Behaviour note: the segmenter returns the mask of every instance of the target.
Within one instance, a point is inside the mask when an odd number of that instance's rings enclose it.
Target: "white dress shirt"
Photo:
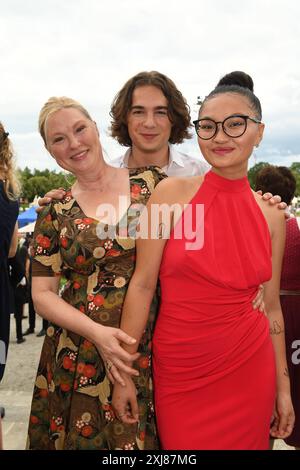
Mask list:
[[[191,176],[202,175],[209,171],[210,167],[206,161],[202,157],[196,158],[193,157],[178,151],[177,151],[173,145],[169,145],[169,164],[161,169],[169,176],[184,177]],[[124,155],[114,159],[109,162],[108,163],[115,167],[128,168],[128,160],[131,152],[131,148],[129,148]],[[151,165],[151,162],[148,163]]]

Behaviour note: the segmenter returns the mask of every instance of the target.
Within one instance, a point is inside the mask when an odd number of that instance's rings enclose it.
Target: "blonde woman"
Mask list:
[[[76,181],[61,201],[54,201],[41,212],[36,225],[33,244],[32,295],[36,311],[49,321],[35,385],[30,418],[28,448],[35,450],[128,449],[146,446],[151,449],[157,448],[150,372],[147,366],[150,352],[151,320],[147,326],[144,341],[139,350],[142,355],[135,367],[139,368],[139,376],[136,381],[141,417],[139,425],[131,424],[124,426],[117,421],[111,407],[111,381],[119,381],[118,366],[123,372],[136,373],[128,364],[140,355],[126,353],[119,343],[130,343],[135,341],[118,328],[123,302],[135,261],[135,241],[133,237],[138,217],[135,207],[144,205],[156,185],[165,175],[153,166],[135,169],[115,168],[107,164],[104,160],[97,126],[83,106],[69,97],[49,98],[40,113],[39,128],[46,148],[59,166],[75,175]],[[61,297],[58,294],[61,272],[68,279]],[[100,214],[99,209],[108,205],[112,208],[111,217]],[[133,233],[126,236],[129,227]]]

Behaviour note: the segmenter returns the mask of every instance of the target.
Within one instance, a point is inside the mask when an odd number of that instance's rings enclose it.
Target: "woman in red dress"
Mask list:
[[[142,335],[158,276],[161,284],[161,305],[155,329],[153,344],[155,405],[160,440],[163,449],[268,449],[270,425],[272,419],[271,435],[284,438],[291,433],[294,420],[285,352],[283,319],[279,299],[280,272],[284,247],[285,219],[282,213],[264,204],[259,196],[251,191],[247,178],[248,160],[253,150],[261,141],[264,129],[259,101],[247,84],[241,87],[241,80],[252,79],[243,73],[229,75],[221,85],[211,92],[200,107],[199,118],[195,123],[201,152],[212,168],[208,174],[191,178],[168,178],[157,186],[149,201],[147,214],[142,215],[141,228],[148,223],[152,234],[137,241],[137,264],[127,293],[120,327],[139,340]],[[125,423],[132,418],[128,409],[136,412],[135,392],[130,377],[125,377],[126,386],[122,393],[115,393],[114,402],[119,416]],[[251,302],[260,283],[265,285],[266,316],[251,308]],[[163,212],[168,206],[171,210],[167,216]]]

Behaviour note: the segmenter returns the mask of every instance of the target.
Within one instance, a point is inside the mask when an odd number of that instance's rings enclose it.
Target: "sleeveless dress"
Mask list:
[[[152,331],[157,309],[157,299],[153,300],[148,324],[139,347],[141,355],[134,366],[141,374],[134,379],[138,394],[140,420],[138,424],[126,425],[116,419],[111,406],[111,388],[102,359],[94,345],[84,338],[53,324],[49,325],[43,346],[34,389],[30,418],[27,448],[37,450],[73,450],[158,449],[153,402],[150,362]],[[135,233],[140,214],[156,184],[166,176],[159,168],[149,167],[129,170],[131,204],[125,215],[115,227],[104,225],[86,216],[69,191],[62,201],[55,201],[43,210],[38,219],[34,235],[33,254],[33,276],[51,276],[62,272],[67,280],[61,295],[65,301],[95,321],[107,326],[118,327],[123,303],[135,263]]]
[[[10,291],[10,285],[8,269],[8,255],[11,241],[18,215],[19,209],[19,205],[17,201],[13,201],[8,199],[4,190],[4,185],[2,180],[0,180],[0,382],[3,377],[8,349],[9,339],[10,315],[11,311],[12,311],[9,293]]]
[[[300,232],[296,218],[292,218],[287,221],[286,241],[281,278],[281,288],[286,294],[280,296],[282,310],[284,318],[285,326],[286,353],[291,385],[291,393],[295,414],[295,424],[292,434],[284,440],[288,445],[300,447]]]
[[[275,398],[275,363],[273,347],[269,333],[269,322],[265,315],[252,308],[252,301],[256,294],[258,285],[271,278],[271,244],[269,232],[265,219],[253,196],[247,178],[228,180],[210,171],[196,194],[189,203],[194,210],[200,204],[204,204],[204,243],[202,248],[197,250],[186,249],[186,237],[176,239],[173,232],[166,245],[160,270],[161,304],[154,334],[153,349],[155,404],[158,431],[163,449],[268,449],[270,424]],[[178,224],[187,219],[185,210]],[[197,231],[202,227],[196,222]]]

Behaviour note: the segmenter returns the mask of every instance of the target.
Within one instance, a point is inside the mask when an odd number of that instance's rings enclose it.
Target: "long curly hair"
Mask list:
[[[15,163],[14,154],[11,142],[8,136],[8,134],[5,130],[3,125],[0,121],[0,177],[4,183],[4,190],[7,197],[11,200],[16,200],[20,193],[20,185],[18,177],[15,168]]]
[[[184,139],[192,138],[189,129],[191,126],[190,109],[185,99],[172,80],[162,73],[155,71],[146,72],[146,71],[137,74],[127,81],[115,97],[111,107],[110,114],[112,118],[110,130],[112,136],[118,141],[120,145],[129,147],[133,144],[128,133],[127,117],[131,107],[133,93],[136,88],[150,85],[160,89],[166,98],[168,103],[168,112],[169,118],[172,124],[172,128],[169,143],[176,144],[182,143]]]

